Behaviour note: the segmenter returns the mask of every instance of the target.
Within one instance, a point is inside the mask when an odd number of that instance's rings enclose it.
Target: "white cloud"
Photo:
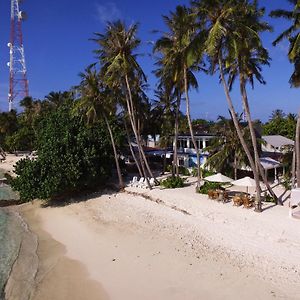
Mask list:
[[[121,18],[121,12],[118,8],[114,2],[108,2],[104,4],[97,3],[96,6],[96,17],[100,22],[105,23],[109,21],[113,21],[117,19]]]

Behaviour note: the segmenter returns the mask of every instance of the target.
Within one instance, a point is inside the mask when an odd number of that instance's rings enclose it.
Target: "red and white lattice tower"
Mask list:
[[[21,100],[25,97],[29,95],[27,75],[23,42],[22,27],[22,22],[26,17],[25,13],[19,9],[19,5],[22,0],[11,0],[11,22],[10,41],[8,44],[10,51],[10,60],[8,64],[10,70],[9,89],[8,97],[9,107],[9,111],[13,109],[13,103],[18,100]]]

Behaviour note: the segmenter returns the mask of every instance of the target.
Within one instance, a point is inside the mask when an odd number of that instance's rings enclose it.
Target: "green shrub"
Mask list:
[[[287,190],[291,190],[292,188],[291,182],[291,178],[290,178],[286,176],[285,176],[283,181],[282,183],[283,187]]]
[[[220,183],[210,182],[205,182],[204,185],[201,186],[199,190],[198,188],[198,193],[204,194],[208,194],[208,191],[211,190],[219,189],[221,188],[221,184]]]
[[[92,127],[88,127],[82,118],[78,117],[72,116],[70,107],[66,106],[59,109],[51,113],[41,122],[41,126],[38,134],[38,156],[36,160],[23,159],[16,164],[15,171],[17,177],[11,181],[12,188],[19,192],[21,201],[29,201],[37,198],[42,199],[48,199],[57,198],[91,189],[100,187],[108,177],[111,171],[111,167],[114,163],[109,139],[104,125],[98,124]]]
[[[185,167],[183,166],[179,166],[179,174],[183,175],[184,176],[189,176],[190,174],[189,170]]]
[[[202,169],[201,167],[202,177],[204,178],[208,176],[210,176],[214,174],[213,172],[206,169]],[[197,177],[197,168],[194,167],[192,170],[192,175],[193,177]]]
[[[171,176],[165,179],[166,180],[161,181],[160,185],[166,188],[172,188],[172,189],[176,188],[180,188],[184,186],[185,179],[178,176]]]
[[[180,172],[178,173],[184,176],[189,176],[190,174],[189,170],[185,167],[183,166],[179,166],[178,171]],[[172,170],[173,166],[171,165],[167,165],[166,167],[166,171],[168,172],[172,172]]]
[[[267,194],[266,196],[265,194],[265,200],[264,198],[265,202],[267,202],[275,203],[275,201],[273,197],[271,195]]]

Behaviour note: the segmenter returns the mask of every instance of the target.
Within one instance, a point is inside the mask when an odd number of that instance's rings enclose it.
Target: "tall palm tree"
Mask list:
[[[149,188],[151,188],[148,178],[147,170],[151,177],[154,177],[149,167],[144,151],[143,151],[141,138],[138,133],[138,122],[136,114],[136,107],[133,96],[131,86],[131,82],[135,82],[146,81],[146,77],[136,58],[137,56],[133,53],[139,45],[140,41],[137,37],[138,24],[134,24],[127,28],[123,22],[118,21],[113,23],[108,23],[104,34],[97,33],[93,40],[97,43],[99,47],[95,52],[98,55],[102,69],[103,76],[107,85],[111,87],[116,87],[123,91],[125,96],[128,115],[131,125],[138,147],[141,162],[142,170],[146,179]]]
[[[166,170],[166,154],[167,148],[172,142],[172,135],[174,128],[175,118],[174,117],[176,114],[174,108],[176,111],[176,103],[175,105],[176,100],[174,98],[174,94],[170,93],[168,86],[160,86],[158,90],[156,91],[155,95],[157,99],[154,103],[154,106],[152,110],[152,120],[151,125],[159,121],[157,124],[160,127],[155,129],[155,132],[160,134],[160,147],[164,148],[165,150],[163,169],[164,174]],[[174,177],[175,171],[176,171],[176,176],[180,175],[174,168],[174,163],[173,165],[172,172]]]
[[[189,88],[192,86],[197,87],[197,81],[192,71],[196,71],[200,70],[199,66],[202,57],[201,53],[196,51],[195,45],[199,43],[195,35],[195,17],[186,6],[177,6],[175,12],[171,12],[170,16],[163,16],[164,20],[170,32],[165,33],[156,43],[155,50],[161,52],[163,56],[163,66],[165,74],[170,74],[177,89],[178,97],[180,100],[182,92],[184,92],[186,103],[186,114],[188,121],[191,138],[197,155],[198,185],[199,187],[201,178],[200,157],[199,148],[195,139],[192,124],[190,109]],[[180,102],[178,99],[177,110],[180,106]]]
[[[110,91],[103,86],[102,87],[95,67],[91,66],[84,71],[86,72],[79,74],[82,80],[80,84],[79,88],[81,92],[81,98],[78,103],[76,107],[77,110],[82,110],[86,115],[88,122],[93,122],[97,121],[99,117],[103,118],[107,127],[109,133],[114,155],[117,172],[119,181],[119,186],[122,190],[125,186],[123,180],[119,163],[118,155],[115,142],[114,137],[110,123],[107,117],[112,114],[116,110],[112,95],[110,95]]]
[[[226,62],[231,56],[237,44],[237,38],[239,35],[240,31],[249,31],[245,22],[245,7],[249,4],[247,0],[218,0],[214,1],[210,0],[196,0],[192,2],[193,8],[198,17],[200,29],[201,33],[204,29],[209,33],[206,42],[206,51],[209,57],[211,64],[211,69],[214,73],[217,65],[219,68],[219,73],[231,115],[241,143],[249,161],[256,184],[256,205],[255,210],[258,212],[262,211],[261,204],[261,191],[258,170],[250,150],[244,138],[230,94],[230,88],[226,79]]]
[[[226,70],[229,74],[229,87],[231,88],[236,78],[239,78],[240,94],[241,92],[243,106],[249,127],[254,151],[254,159],[256,167],[273,198],[277,200],[277,204],[283,204],[277,197],[271,188],[268,182],[263,168],[260,161],[258,150],[257,138],[251,117],[250,109],[247,92],[246,85],[248,82],[254,89],[254,82],[255,78],[260,84],[266,84],[261,73],[261,66],[268,65],[270,59],[267,50],[262,46],[262,42],[259,35],[262,32],[271,30],[271,27],[266,23],[260,20],[264,14],[265,9],[258,9],[256,2],[242,7],[245,11],[244,15],[241,14],[244,25],[237,29],[238,34],[236,34],[234,47],[231,51],[230,55],[228,55],[225,63],[226,65]]]
[[[181,93],[178,87],[181,83],[174,82],[177,77],[173,78],[173,74],[176,74],[176,65],[169,65],[169,61],[168,56],[169,52],[168,49],[163,49],[165,50],[160,49],[160,52],[163,52],[162,56],[157,60],[156,64],[159,68],[154,72],[159,79],[158,89],[164,89],[165,93],[164,97],[160,99],[166,99],[175,98],[177,101],[173,101],[172,105],[174,108],[175,121],[174,124],[173,152],[173,161],[172,174],[178,176],[179,176],[178,154],[177,147],[179,132],[179,121],[181,101]],[[154,47],[154,51],[158,51],[158,47]]]
[[[294,64],[294,69],[289,81],[292,87],[300,87],[300,2],[296,0],[288,0],[289,3],[293,5],[293,9],[291,10],[278,9],[271,12],[270,15],[272,17],[279,18],[283,18],[291,21],[291,25],[279,35],[273,43],[274,47],[275,46],[286,38],[289,42],[289,50],[288,57],[291,63]],[[295,140],[295,155],[296,167],[297,187],[300,188],[300,110],[299,110],[296,127]]]
[[[212,140],[210,146],[205,149],[210,153],[210,155],[205,165],[215,170],[222,173],[226,173],[227,170],[233,168],[233,172],[235,180],[237,179],[237,171],[238,167],[244,165],[244,166],[248,165],[248,160],[240,141],[232,119],[227,119],[223,116],[219,116],[218,121],[215,126],[215,129],[218,134],[216,138]],[[251,145],[251,140],[250,133],[248,127],[243,127],[242,130],[246,141],[248,145]],[[239,122],[242,122],[242,114],[238,118]]]

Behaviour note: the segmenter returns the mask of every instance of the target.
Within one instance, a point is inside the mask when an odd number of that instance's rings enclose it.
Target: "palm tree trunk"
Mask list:
[[[234,157],[234,177],[236,181],[237,179],[237,157],[235,152]]]
[[[292,161],[291,179],[291,188],[295,188],[296,176],[296,148],[294,144],[293,154]]]
[[[245,111],[248,124],[250,131],[251,138],[254,152],[254,158],[257,172],[259,172],[268,190],[276,202],[277,205],[283,205],[282,201],[278,198],[274,192],[269,184],[267,179],[263,168],[260,162],[256,137],[255,131],[252,122],[247,93],[245,86],[245,82],[241,74],[240,76],[240,89],[242,96],[243,106]]]
[[[200,156],[199,151],[194,135],[190,113],[190,104],[188,90],[187,72],[187,68],[188,67],[184,66],[184,85],[186,100],[186,113],[188,121],[190,132],[193,144],[196,152],[197,158],[197,178],[198,178],[197,182],[197,186],[198,188],[200,187],[201,179],[201,175]]]
[[[177,147],[179,131],[179,114],[180,108],[181,96],[179,91],[178,89],[177,94],[176,108],[175,121],[175,127],[174,134],[173,149],[174,153],[173,160],[173,175],[176,174],[176,176],[179,176],[178,157],[178,152]]]
[[[296,157],[295,156],[296,166],[296,172],[297,184],[297,188],[300,188],[300,113],[299,111],[298,115],[296,127],[295,147],[295,151]]]
[[[146,182],[149,189],[153,189],[152,188],[149,181],[145,167],[145,162],[146,162],[145,158],[145,154],[144,154],[139,136],[137,130],[136,122],[134,113],[132,107],[133,109],[133,104],[131,91],[129,83],[127,73],[125,76],[126,85],[128,94],[128,98],[126,95],[126,101],[128,110],[129,118],[131,122],[132,127],[136,140],[138,147],[140,157],[141,161],[141,165],[143,172],[145,175]]]
[[[105,114],[106,113],[102,113],[104,119],[109,132],[110,137],[113,149],[116,166],[119,182],[119,186],[121,190],[124,189],[125,186],[124,183],[122,176],[117,153],[115,144],[113,134],[111,128],[111,127]]]
[[[166,157],[167,149],[166,146],[164,150],[163,163],[163,169],[162,174],[165,174],[166,170]]]
[[[139,163],[133,149],[131,144],[130,137],[126,121],[125,119],[124,122],[127,138],[129,146],[131,153],[132,156],[134,160],[139,173],[140,177],[143,177],[143,174]]]
[[[255,211],[257,212],[261,212],[262,210],[260,188],[259,178],[255,163],[253,159],[249,149],[243,136],[236,114],[230,95],[229,89],[226,82],[223,70],[223,62],[220,56],[219,59],[219,68],[220,74],[224,89],[230,112],[239,138],[243,148],[246,154],[250,164],[256,184],[256,196]]]

